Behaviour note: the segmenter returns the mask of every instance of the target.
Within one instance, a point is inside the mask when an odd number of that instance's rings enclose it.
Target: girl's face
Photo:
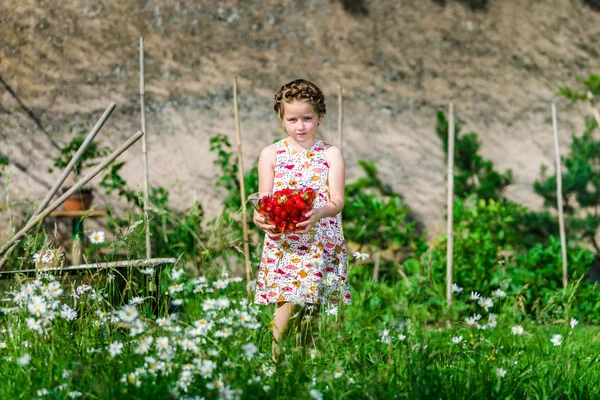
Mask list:
[[[300,145],[305,144],[309,146],[313,145],[316,141],[315,135],[320,119],[313,106],[309,101],[297,100],[290,103],[283,101],[283,123],[288,135],[294,139]]]

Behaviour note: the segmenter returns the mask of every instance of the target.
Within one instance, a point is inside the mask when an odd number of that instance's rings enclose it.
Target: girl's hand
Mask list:
[[[296,232],[300,234],[305,234],[310,232],[313,227],[321,218],[319,210],[321,209],[312,209],[306,213],[307,220],[303,222],[298,223],[296,226]]]
[[[276,226],[268,224],[264,216],[259,213],[255,210],[254,212],[253,221],[260,229],[272,239],[277,239],[282,235],[278,232],[276,232]]]

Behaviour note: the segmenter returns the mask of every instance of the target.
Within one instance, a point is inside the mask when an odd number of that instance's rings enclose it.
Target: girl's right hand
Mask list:
[[[278,232],[276,232],[276,226],[268,224],[264,216],[259,213],[255,209],[253,220],[256,225],[268,235],[272,239],[277,239],[282,235]]]

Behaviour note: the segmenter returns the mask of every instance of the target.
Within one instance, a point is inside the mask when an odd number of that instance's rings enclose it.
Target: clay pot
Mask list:
[[[93,194],[91,189],[81,189],[70,196],[63,202],[65,211],[79,211],[88,210],[91,206],[93,199]]]

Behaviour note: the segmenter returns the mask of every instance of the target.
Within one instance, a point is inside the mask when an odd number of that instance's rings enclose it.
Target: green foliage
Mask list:
[[[600,75],[590,74],[586,80],[580,77],[575,78],[581,83],[584,89],[580,92],[576,90],[572,89],[568,87],[561,87],[557,94],[561,96],[565,97],[573,101],[573,102],[590,100],[588,94],[589,91],[594,97],[600,96]]]
[[[465,198],[472,194],[476,194],[480,198],[498,200],[502,198],[502,192],[505,187],[511,183],[513,179],[511,170],[501,173],[495,170],[492,161],[484,159],[479,153],[481,145],[476,133],[470,133],[461,135],[461,125],[455,122],[455,174],[454,178],[455,186],[455,195],[460,198]],[[442,141],[444,151],[447,159],[448,145],[449,123],[443,111],[438,111],[436,115],[437,119],[436,128],[436,133]]]
[[[226,196],[223,202],[224,208],[230,212],[237,212],[241,207],[239,173],[238,158],[233,154],[232,147],[226,135],[219,134],[210,138],[210,151],[216,153],[217,158],[213,162],[219,172],[216,182],[216,186],[226,189]],[[244,174],[245,188],[245,193],[248,195],[258,191],[258,170],[256,162],[251,169]]]
[[[590,281],[587,274],[594,257],[591,251],[582,247],[572,246],[567,250],[568,280],[577,289],[572,291],[572,299],[566,299],[563,293],[561,244],[559,239],[553,236],[546,245],[538,244],[534,246],[525,253],[517,254],[512,262],[508,264],[506,273],[508,285],[507,293],[512,294],[520,293],[524,298],[524,304],[527,310],[537,313],[536,319],[542,322],[548,322],[562,316],[566,317],[566,311],[580,320],[595,323],[600,322],[600,290],[595,282]],[[544,307],[551,303],[555,303],[559,308],[553,310],[554,314],[548,317],[544,315]],[[564,310],[567,304],[570,309]],[[542,320],[549,317],[548,321]]]
[[[207,251],[204,242],[206,238],[201,226],[204,216],[204,211],[200,203],[194,202],[191,207],[182,211],[172,208],[169,203],[169,192],[166,188],[150,186],[149,201],[150,230],[152,253],[153,257],[179,257],[197,266],[202,258],[202,253]],[[143,211],[143,200],[141,193],[134,204],[136,209],[129,212],[124,219],[111,212],[108,219],[108,227],[112,230],[117,232],[129,229],[132,240],[128,240],[126,244],[128,258],[142,259],[146,257],[144,216]]]
[[[573,135],[569,154],[561,159],[565,170],[562,174],[563,188],[562,192],[566,229],[571,238],[584,239],[593,245],[598,254],[600,250],[595,237],[600,225],[600,217],[599,213],[600,203],[600,140],[595,137],[597,126],[595,119],[587,118],[586,123],[586,129],[581,137]],[[534,184],[534,191],[544,198],[545,207],[557,208],[556,174],[548,176],[546,166],[542,166],[540,177]]]
[[[87,123],[79,123],[76,127],[71,124],[69,126],[69,133],[72,133],[74,128],[80,128],[76,134],[70,141],[60,148],[60,154],[53,159],[53,167],[60,169],[64,169],[69,163],[82,144],[84,142],[88,132],[86,128]],[[73,169],[74,175],[80,175],[83,169],[91,167],[98,164],[98,159],[105,157],[111,153],[111,149],[107,146],[102,146],[93,140],[87,147],[85,151],[74,165]]]
[[[3,156],[0,155],[0,177],[4,176],[3,175],[4,168],[9,164],[9,161],[7,157]]]
[[[345,186],[345,204],[342,214],[345,238],[349,241],[357,244],[361,247],[366,246],[371,250],[385,250],[402,248],[409,245],[418,246],[424,246],[424,240],[415,232],[415,221],[407,221],[410,210],[402,203],[398,194],[394,192],[390,186],[383,183],[380,179],[374,162],[358,161],[366,175]]]

